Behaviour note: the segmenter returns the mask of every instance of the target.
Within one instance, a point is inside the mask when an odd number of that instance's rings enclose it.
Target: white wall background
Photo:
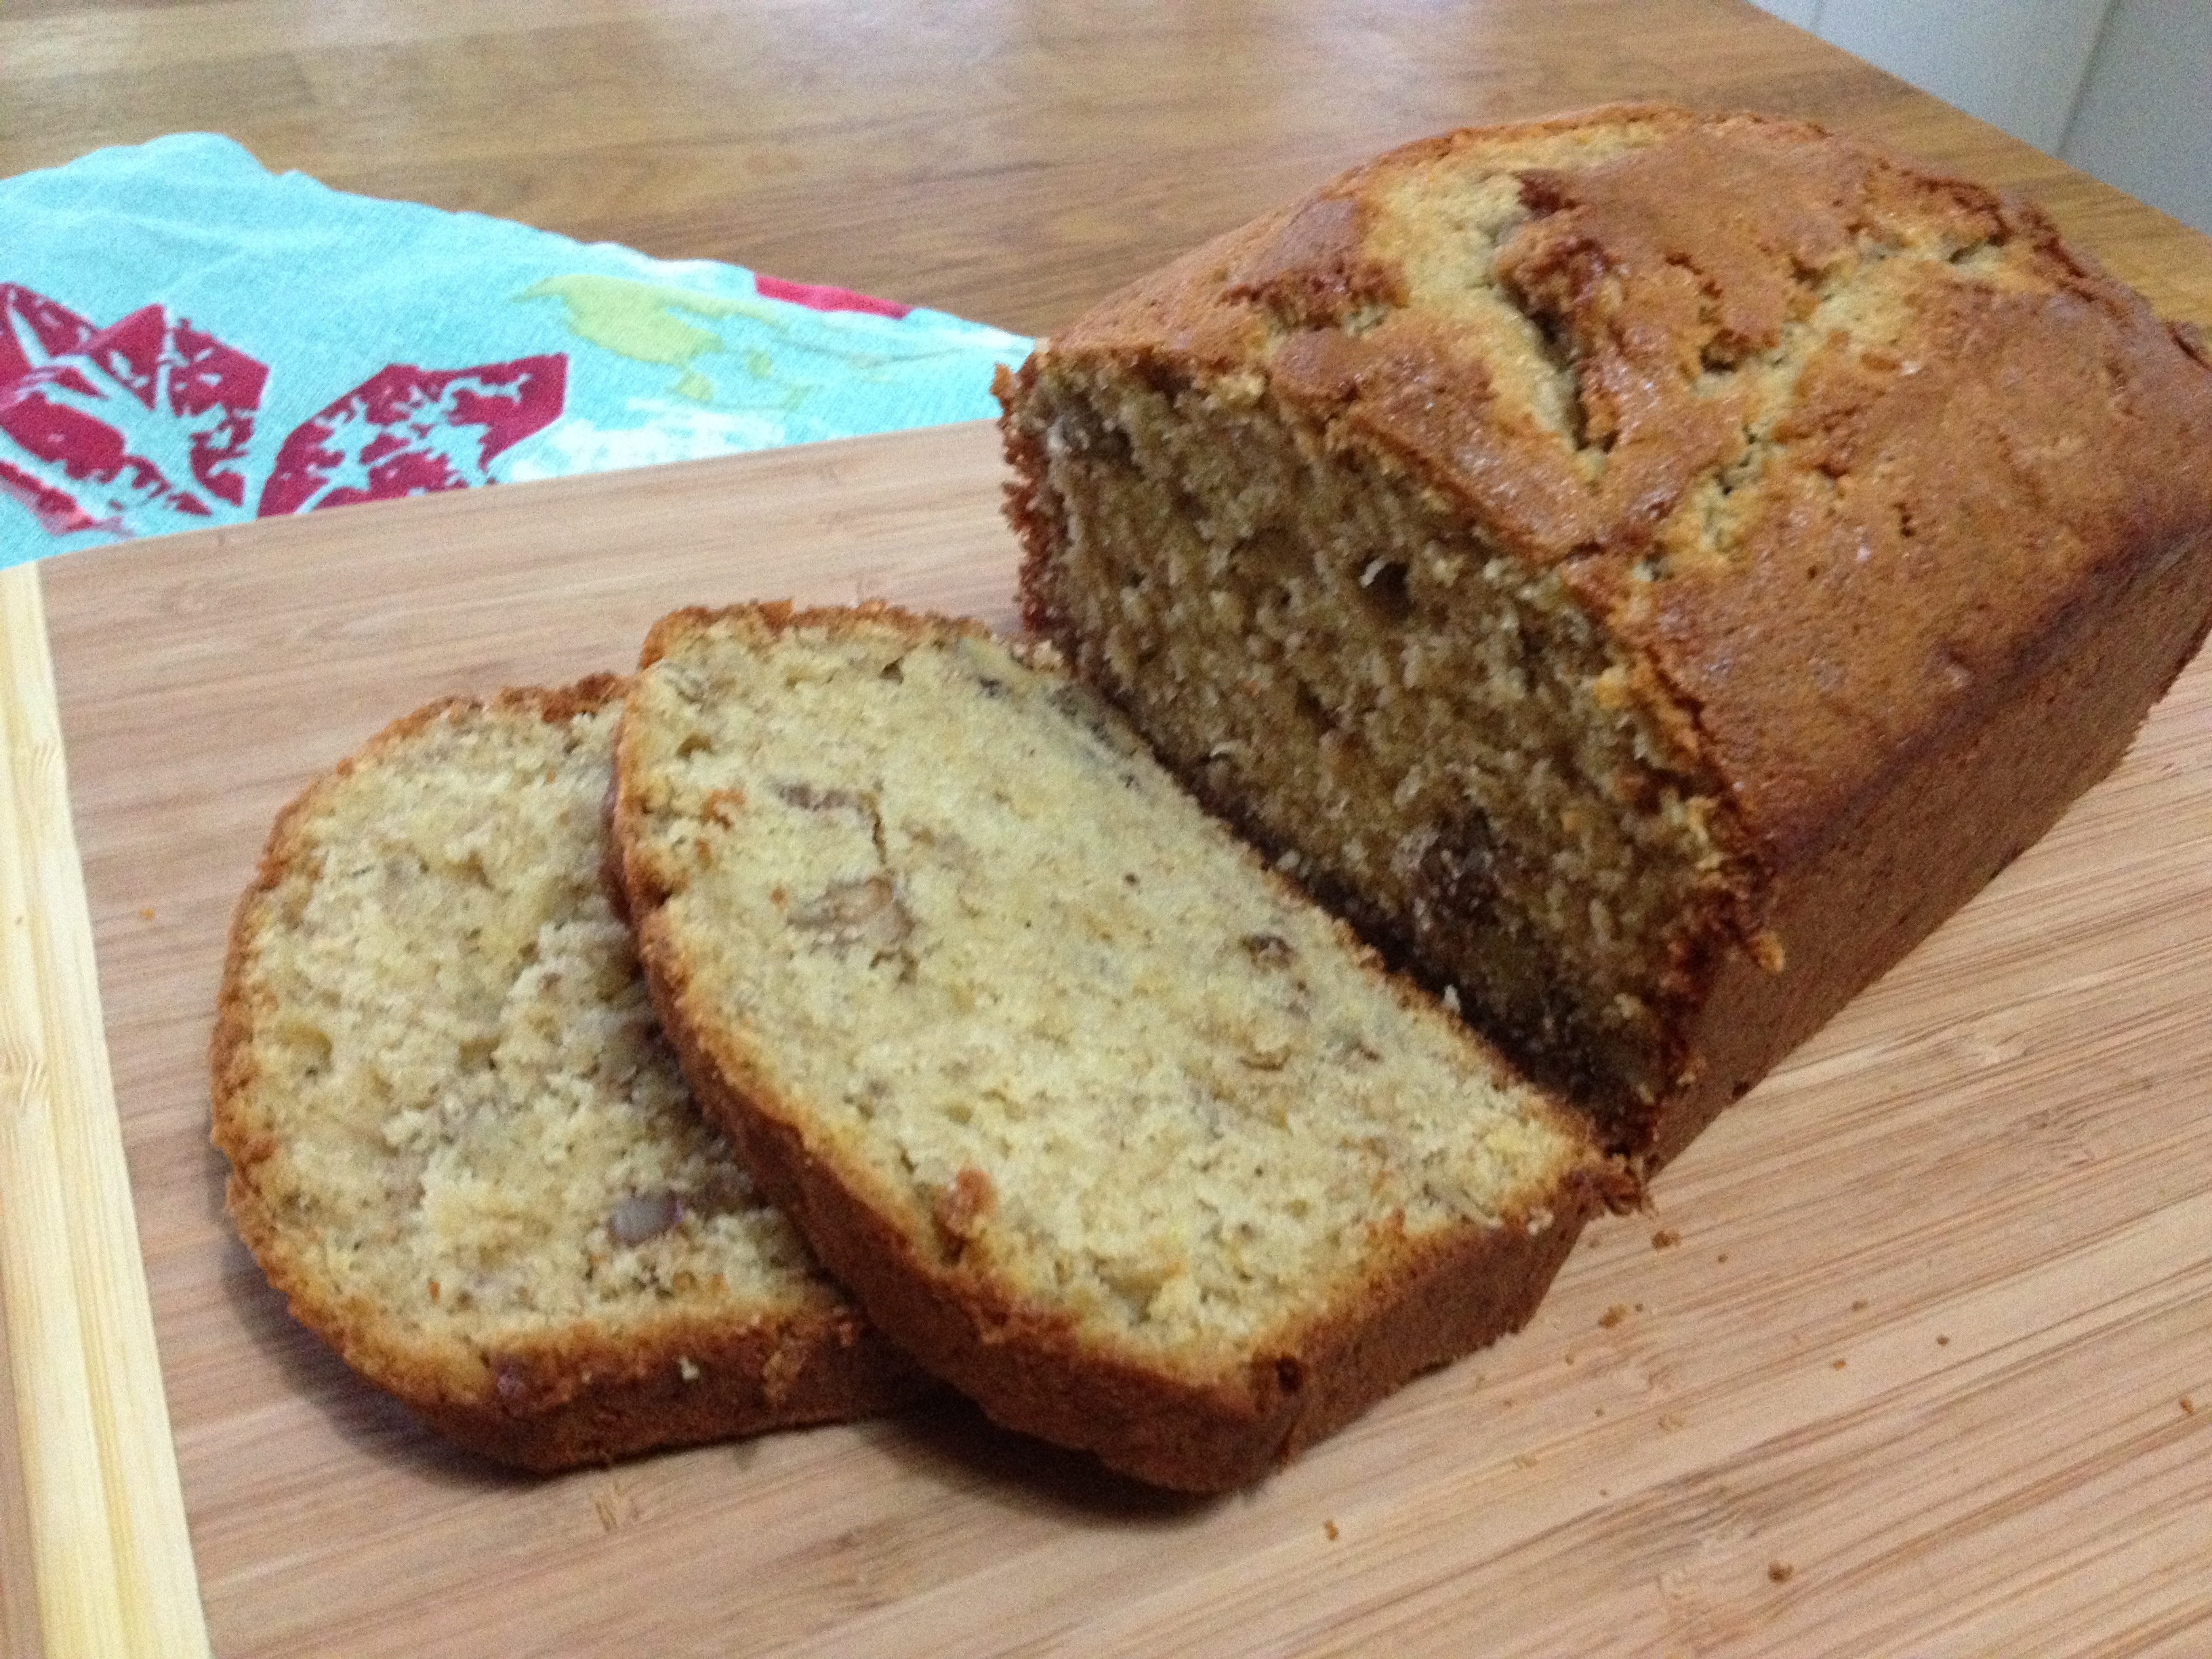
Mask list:
[[[1753,0],[1756,4],[2208,233],[2212,233],[2212,0]]]

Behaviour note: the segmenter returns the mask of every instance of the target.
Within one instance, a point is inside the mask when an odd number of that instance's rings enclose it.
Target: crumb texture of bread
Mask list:
[[[507,1461],[547,1468],[779,1425],[860,1414],[896,1397],[904,1369],[818,1271],[789,1222],[759,1195],[722,1134],[698,1113],[657,1025],[630,943],[599,880],[620,683],[604,679],[569,690],[435,705],[394,725],[286,810],[234,925],[214,1052],[214,1138],[234,1164],[228,1202],[241,1234],[298,1316],[360,1370],[460,1441]]]
[[[1620,1147],[1664,1157],[1978,888],[2112,763],[2212,620],[2212,374],[2140,299],[2070,250],[2033,206],[1796,121],[1632,106],[1514,127],[1461,131],[1395,150],[1143,280],[1048,341],[1000,386],[1026,615],[1205,797],[1538,1068],[1595,1109]]]
[[[654,630],[621,736],[617,841],[648,975],[702,1101],[727,1112],[755,1169],[884,1329],[1000,1419],[1163,1484],[1206,1489],[1245,1482],[1398,1382],[1523,1321],[1603,1184],[1601,1166],[1571,1116],[1515,1077],[1185,795],[1093,693],[970,629],[886,611],[799,613],[770,609],[677,615]]]

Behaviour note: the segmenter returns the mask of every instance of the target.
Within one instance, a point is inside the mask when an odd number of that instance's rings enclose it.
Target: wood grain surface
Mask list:
[[[207,1648],[161,1382],[107,1048],[39,582],[30,567],[0,571],[0,1269],[12,1421],[21,1426],[5,1462],[38,1526],[7,1529],[11,1589],[36,1601],[38,1624],[64,1652],[195,1656]]]
[[[1456,125],[1637,97],[1777,110],[1881,137],[1988,182],[2026,188],[2128,280],[2212,324],[2203,238],[1740,0],[1284,0],[1261,7],[1217,0],[878,5],[805,0],[393,0],[363,6],[301,0],[12,0],[0,9],[0,176],[178,130],[227,131],[276,169],[299,168],[335,187],[495,215],[668,258],[711,258],[941,308],[1024,332],[1048,331],[1110,289],[1385,147]]]
[[[433,696],[626,665],[652,617],[682,602],[882,596],[1010,623],[1013,546],[995,511],[1000,464],[988,428],[959,427],[649,471],[424,500],[77,556],[47,570],[51,629],[124,1124],[203,1593],[217,1652],[1285,1653],[1639,1653],[2189,1652],[2212,1626],[2212,672],[2190,671],[2114,778],[1659,1178],[1651,1213],[1597,1223],[1527,1332],[1405,1392],[1254,1492],[1209,1504],[1167,1499],[987,1428],[957,1406],[537,1482],[505,1477],[447,1451],[294,1327],[220,1217],[222,1162],[206,1146],[204,1051],[227,918],[279,804],[387,720]]]
[[[208,1626],[218,1653],[2202,1654],[2212,1643],[2212,669],[2191,668],[2113,779],[1662,1176],[1652,1214],[1596,1224],[1528,1332],[1410,1389],[1256,1492],[1202,1505],[1164,1499],[991,1431],[957,1407],[530,1483],[449,1455],[294,1327],[221,1220],[221,1160],[206,1146],[204,1049],[224,925],[277,805],[386,720],[432,696],[623,665],[652,617],[680,602],[879,594],[1011,623],[1011,558],[988,434],[958,428],[741,459],[360,508],[76,556],[42,572],[122,1135]],[[1649,96],[1808,114],[2030,195],[2169,314],[2212,324],[2212,243],[1735,0],[1377,0],[1368,5],[805,4],[797,0],[404,0],[360,7],[295,0],[15,0],[0,12],[0,175],[175,130],[216,129],[330,183],[878,293],[1031,331],[1056,327],[1117,283],[1388,144],[1461,123]],[[0,1643],[14,1656],[71,1651],[40,1631],[21,1458],[0,1371]]]

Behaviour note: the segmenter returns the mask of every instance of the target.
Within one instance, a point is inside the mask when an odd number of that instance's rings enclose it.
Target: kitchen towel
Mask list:
[[[430,491],[618,468],[988,416],[994,367],[1021,362],[1028,339],[951,316],[705,261],[664,261],[491,218],[337,192],[300,173],[272,174],[232,140],[188,133],[92,154],[65,166],[0,180],[0,566],[118,539]]]

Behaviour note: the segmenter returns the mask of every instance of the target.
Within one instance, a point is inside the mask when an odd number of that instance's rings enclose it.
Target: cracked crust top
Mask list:
[[[2036,207],[1798,121],[1638,105],[1412,143],[1210,245],[1129,289],[1039,349],[1022,380],[1103,359],[1137,369],[1162,388],[1270,399],[1329,447],[1354,446],[1412,478],[1506,557],[1562,572],[1581,604],[1639,652],[1641,684],[1675,708],[1682,769],[1718,779],[1763,861],[1790,862],[1818,851],[1913,745],[1979,719],[2034,659],[2064,649],[2085,592],[2154,576],[2212,526],[2212,377],[2194,343],[2062,240]]]

